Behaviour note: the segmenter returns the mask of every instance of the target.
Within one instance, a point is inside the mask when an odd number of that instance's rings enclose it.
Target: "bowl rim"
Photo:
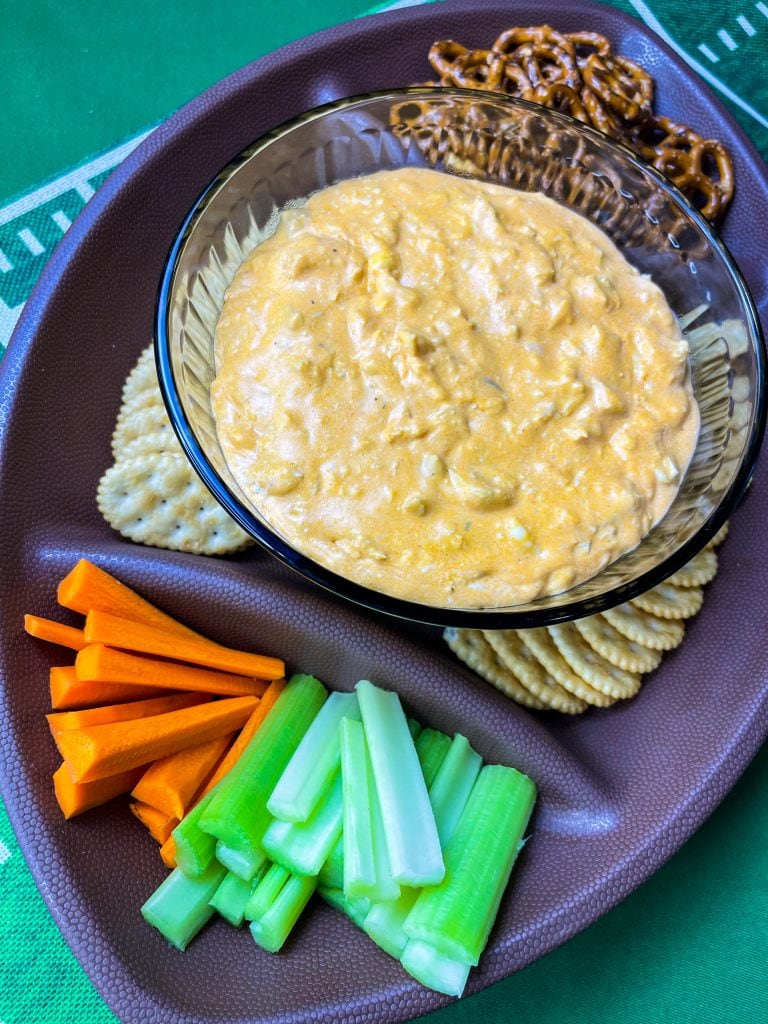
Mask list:
[[[408,86],[360,93],[321,104],[279,124],[250,143],[221,168],[205,186],[184,217],[166,257],[158,289],[155,308],[154,350],[160,390],[172,427],[188,460],[214,498],[255,542],[301,576],[335,596],[372,611],[425,626],[491,629],[540,627],[578,619],[621,605],[664,581],[691,560],[715,536],[744,495],[752,479],[766,429],[768,374],[765,339],[752,295],[731,253],[711,225],[673,183],[621,142],[563,113],[525,100],[490,91],[429,86]],[[327,568],[288,544],[234,495],[208,459],[194,433],[181,402],[170,355],[170,300],[180,257],[190,235],[214,198],[241,166],[282,137],[305,124],[339,110],[370,101],[388,98],[398,99],[417,96],[458,96],[485,102],[497,102],[534,113],[581,132],[607,150],[615,149],[646,175],[695,223],[722,261],[736,289],[754,345],[756,369],[753,425],[737,472],[715,511],[693,536],[680,547],[637,578],[584,600],[575,600],[517,612],[514,606],[471,608],[444,608],[395,597],[355,582]],[[608,564],[615,566],[628,552]]]

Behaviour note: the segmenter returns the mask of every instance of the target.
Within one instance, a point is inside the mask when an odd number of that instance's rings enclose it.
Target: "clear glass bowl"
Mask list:
[[[756,312],[740,273],[712,229],[674,187],[625,148],[568,117],[525,102],[476,91],[414,88],[353,97],[315,109],[266,135],[244,151],[210,183],[186,219],[169,253],[157,300],[156,347],[160,383],[173,426],[188,457],[215,497],[255,540],[307,578],[347,600],[418,623],[496,629],[540,626],[588,615],[623,602],[662,581],[701,549],[727,518],[749,482],[765,428],[765,351]],[[214,374],[214,331],[226,290],[243,258],[273,230],[278,211],[335,182],[380,170],[425,165],[442,172],[467,174],[523,190],[542,192],[590,219],[610,236],[630,262],[661,286],[690,343],[693,387],[701,410],[701,431],[693,459],[672,507],[640,544],[589,579],[560,594],[509,607],[449,609],[400,600],[349,581],[296,551],[249,503],[232,476],[220,447],[210,407],[209,387]]]

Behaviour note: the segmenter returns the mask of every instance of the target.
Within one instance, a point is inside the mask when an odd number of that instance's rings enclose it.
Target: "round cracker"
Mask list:
[[[644,611],[659,618],[671,620],[687,619],[697,614],[703,603],[703,591],[698,587],[680,588],[665,582],[640,595],[633,599],[632,604]]]
[[[682,642],[685,627],[682,621],[660,619],[629,603],[607,610],[602,613],[608,622],[619,632],[632,641],[658,651],[668,651],[676,647]]]
[[[656,668],[662,659],[662,652],[642,645],[630,640],[624,635],[616,630],[602,615],[598,614],[574,621],[573,625],[590,646],[606,660],[620,669],[632,673],[647,673]]]
[[[181,447],[174,432],[166,430],[161,430],[144,434],[128,442],[122,449],[117,461],[126,460],[150,454],[164,453],[183,454]]]
[[[171,451],[173,432],[165,408],[162,404],[137,408],[126,405],[120,412],[112,438],[112,452],[116,461],[120,459],[127,445],[138,438],[154,433],[163,432],[169,439],[165,450]]]
[[[480,630],[451,628],[444,630],[444,639],[453,652],[471,669],[506,695],[522,705],[537,710],[544,710],[547,706],[524,687],[513,673],[499,663],[492,648]]]
[[[571,621],[548,627],[548,631],[561,655],[573,670],[595,689],[617,700],[627,699],[636,695],[641,686],[641,677],[639,673],[630,673],[615,666],[598,654],[584,639]]]
[[[159,386],[154,353],[154,347],[151,343],[142,353],[124,383],[121,396],[123,405],[130,402],[135,398],[142,395],[148,391],[159,391]]]
[[[708,583],[715,577],[718,567],[718,557],[714,549],[705,548],[696,555],[684,566],[669,578],[666,582],[678,587],[699,587]]]
[[[575,673],[560,653],[546,628],[518,630],[521,640],[536,657],[549,674],[568,691],[595,706],[604,707],[614,703],[614,699],[596,689]]]
[[[708,549],[712,549],[721,545],[727,537],[729,532],[729,521],[726,521],[719,530],[709,542],[706,547]]]
[[[250,538],[229,516],[204,487],[183,455],[157,453],[120,461],[106,471],[100,481],[97,493],[97,504],[102,514],[112,527],[131,540],[153,546],[200,554],[224,554],[238,550],[250,543]]]
[[[588,706],[587,702],[572,694],[558,683],[545,669],[528,648],[524,644],[515,630],[495,630],[482,632],[493,649],[499,662],[511,671],[532,694],[553,709],[568,714],[577,714],[583,712]]]

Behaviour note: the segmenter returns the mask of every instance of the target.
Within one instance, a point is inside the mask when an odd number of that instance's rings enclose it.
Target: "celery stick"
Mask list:
[[[465,737],[458,733],[454,738],[446,755],[429,790],[429,797],[433,810],[441,846],[445,847],[453,834],[482,766],[482,759],[478,753],[474,751]]]
[[[176,864],[189,878],[200,877],[214,859],[216,848],[216,839],[200,828],[200,821],[213,795],[213,791],[200,800],[175,828],[172,833],[176,846]]]
[[[270,820],[266,805],[267,800],[304,734],[324,702],[327,694],[325,687],[312,676],[299,675],[292,678],[237,762],[215,789],[200,822],[202,829],[219,839],[229,848],[247,852],[259,846]]]
[[[444,878],[445,870],[438,835],[421,767],[398,696],[393,692],[381,690],[364,679],[356,687],[382,819],[393,879],[397,882],[412,886],[437,884]]]
[[[249,927],[257,945],[270,952],[276,952],[282,947],[299,916],[309,900],[317,885],[317,877],[290,875],[274,901],[258,919],[254,919]]]
[[[359,720],[360,712],[355,694],[334,692],[328,698],[307,730],[269,798],[267,808],[275,818],[288,822],[305,822],[320,800],[331,786],[340,763],[339,724],[343,717]]]
[[[234,927],[238,927],[243,923],[245,907],[260,877],[260,873],[251,881],[247,881],[228,871],[210,901],[211,906]],[[262,868],[266,872],[266,864]]]
[[[422,730],[420,723],[413,719],[408,718],[407,722],[408,726],[412,739],[416,740],[420,734]]]
[[[375,943],[392,957],[399,959],[403,953],[409,940],[403,928],[404,923],[415,903],[421,890],[413,888],[403,887],[400,896],[395,900],[370,904],[371,908],[362,925],[363,929]]]
[[[343,889],[343,835],[338,838],[318,875],[319,884],[324,887],[331,889]]]
[[[364,729],[359,722],[346,719],[341,722],[340,734],[341,740],[343,795],[343,892],[349,898],[364,898],[375,900],[394,898],[399,891],[399,887],[392,879],[390,866]]]
[[[436,952],[448,958],[476,965],[486,943],[513,866],[535,801],[536,789],[532,780],[514,769],[498,765],[486,765],[481,771],[445,852],[446,878],[435,887],[423,889],[403,927],[407,935],[434,947]]]
[[[215,912],[209,902],[220,885],[226,873],[226,869],[214,860],[198,878],[188,878],[178,867],[168,876],[142,906],[141,913],[145,920],[159,930],[176,948],[183,950]]]
[[[264,873],[253,890],[244,910],[244,917],[249,920],[261,918],[266,911],[274,902],[282,888],[290,876],[290,872],[285,868],[279,865],[271,864]]]
[[[402,966],[415,979],[427,987],[450,996],[460,997],[464,990],[470,969],[470,965],[441,955],[432,947],[425,943],[414,940],[409,940],[400,958]]]
[[[427,788],[430,787],[451,745],[451,738],[445,734],[426,727],[419,735],[415,742],[416,751],[419,759]]]
[[[232,873],[244,881],[249,883],[256,876],[267,860],[265,853],[259,846],[247,851],[234,850],[226,846],[223,842],[219,840],[216,844],[216,859]]]
[[[340,888],[318,887],[318,894],[331,906],[339,910],[356,925],[362,928],[363,923],[372,906],[370,900],[363,898],[348,898]]]
[[[317,875],[342,833],[342,789],[341,772],[337,769],[335,777],[329,790],[315,807],[308,820],[301,822],[289,822],[273,819],[263,838],[263,848],[273,861],[300,875]]]

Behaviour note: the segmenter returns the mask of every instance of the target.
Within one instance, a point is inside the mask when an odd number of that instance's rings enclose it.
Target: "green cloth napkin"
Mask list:
[[[4,82],[0,150],[0,354],[34,282],[58,240],[101,181],[140,140],[143,131],[228,72],[293,39],[370,11],[371,0],[208,2],[201,0],[117,0],[102,7],[80,0],[63,4],[37,0],[9,2],[0,19],[0,64]],[[764,749],[719,809],[673,859],[618,907],[555,952],[504,982],[429,1016],[430,1024],[507,1024],[694,1024],[764,1024],[768,1017],[768,749]],[[38,893],[0,805],[0,1024],[111,1024],[116,1021],[68,949]],[[731,109],[764,155],[768,157],[768,79],[764,54],[768,35],[768,3],[677,3],[672,0],[617,0],[615,5],[638,15],[683,53]],[[541,20],[556,22],[556,4],[542,9]],[[409,6],[410,0],[377,7]]]

